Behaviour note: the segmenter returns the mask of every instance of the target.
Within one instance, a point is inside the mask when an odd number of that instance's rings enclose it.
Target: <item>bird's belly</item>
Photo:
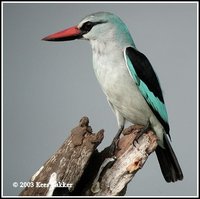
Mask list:
[[[146,103],[146,102],[141,94],[138,89],[134,82],[131,84],[124,84],[123,86],[119,86],[119,88],[115,89],[115,92],[108,90],[106,93],[108,99],[113,106],[114,109],[120,112],[120,113],[124,118],[132,123],[146,125],[150,117],[151,113],[151,111]]]
[[[139,91],[134,81],[131,77],[126,67],[127,66],[122,63],[115,67],[111,67],[104,65],[99,65],[95,70],[96,75],[107,98],[112,105],[114,110],[117,110],[124,118],[132,123],[146,125],[150,117],[151,113],[151,111],[143,97]]]

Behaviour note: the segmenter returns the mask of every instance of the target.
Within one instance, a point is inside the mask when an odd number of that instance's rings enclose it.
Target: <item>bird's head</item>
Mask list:
[[[43,38],[43,40],[48,41],[67,41],[77,39],[84,39],[92,41],[97,40],[95,41],[103,42],[112,41],[116,41],[124,43],[133,44],[133,41],[129,32],[126,26],[121,19],[117,16],[111,13],[107,12],[98,12],[87,16],[83,19],[81,21],[78,25],[69,28],[55,33],[47,36],[48,37]]]

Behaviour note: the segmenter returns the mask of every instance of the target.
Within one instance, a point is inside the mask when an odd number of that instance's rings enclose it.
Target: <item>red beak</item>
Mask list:
[[[41,40],[50,41],[65,41],[77,39],[81,38],[82,34],[81,30],[78,28],[76,27],[78,26],[75,26],[71,27],[62,31],[60,31],[56,33],[49,35],[46,37]]]

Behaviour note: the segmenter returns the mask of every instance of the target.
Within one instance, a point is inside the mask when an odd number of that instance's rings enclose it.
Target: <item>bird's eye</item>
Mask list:
[[[94,25],[92,22],[88,21],[89,22],[84,23],[81,28],[82,32],[83,31],[89,32],[92,28]]]

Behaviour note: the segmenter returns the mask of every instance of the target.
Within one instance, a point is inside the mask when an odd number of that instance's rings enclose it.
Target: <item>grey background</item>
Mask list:
[[[148,3],[140,4],[136,3],[122,4],[93,3],[87,4],[80,3],[74,4],[29,4],[25,3],[19,4],[13,3],[3,5],[3,40],[4,44],[3,59],[3,103],[4,107],[3,118],[3,195],[18,195],[21,189],[12,187],[13,182],[26,182],[58,148],[69,134],[70,130],[77,125],[81,116],[88,115],[94,133],[104,127],[105,131],[105,138],[99,149],[102,149],[110,143],[117,129],[117,122],[95,77],[92,66],[92,55],[90,46],[87,41],[78,41],[55,43],[40,41],[44,36],[77,24],[84,16],[97,11],[108,11],[120,16],[129,28],[138,49],[149,58],[160,79],[168,111],[171,129],[172,145],[176,153],[184,173],[184,181],[168,184],[163,179],[155,154],[151,155],[143,168],[134,178],[128,187],[127,195],[140,196],[193,196],[197,194],[197,86],[197,31],[196,27],[197,19],[196,4],[175,4]]]

